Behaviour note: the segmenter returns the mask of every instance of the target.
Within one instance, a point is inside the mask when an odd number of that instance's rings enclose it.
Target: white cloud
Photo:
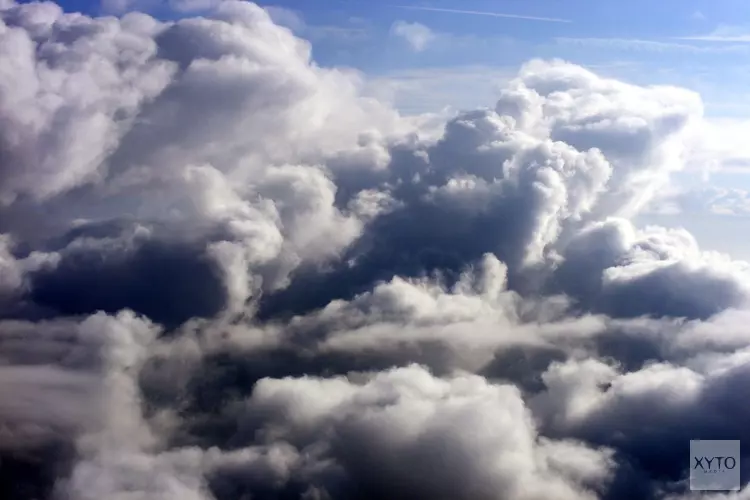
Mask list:
[[[750,147],[745,139],[750,128],[750,122],[744,119],[731,119],[709,118],[702,121],[696,130],[695,140],[691,145],[689,154],[687,158],[687,164],[690,169],[703,174],[708,178],[711,173],[718,172],[750,173]]]
[[[401,20],[394,22],[391,28],[391,34],[404,40],[415,52],[420,52],[426,49],[435,39],[437,35],[428,27],[419,23],[410,23]]]
[[[265,6],[264,8],[274,22],[279,25],[287,27],[297,34],[311,41],[334,41],[340,43],[348,43],[361,42],[370,38],[370,34],[368,24],[362,20],[356,19],[350,19],[348,24],[339,26],[333,25],[326,25],[308,24],[305,20],[300,12],[280,6]]]
[[[750,216],[750,191],[734,188],[704,187],[691,189],[677,190],[673,193],[666,193],[655,200],[651,210],[657,213],[674,214],[678,213],[687,214],[711,214],[733,216]]]
[[[273,5],[265,6],[263,7],[275,24],[286,27],[296,32],[304,29],[306,24],[300,12],[287,8]]]
[[[390,84],[415,94],[422,83],[438,77],[428,101],[461,80],[488,91],[485,106],[441,115],[405,117],[372,96],[372,83],[353,71],[316,65],[309,43],[273,22],[269,12],[252,3],[226,1],[204,16],[162,22],[140,13],[105,19],[65,13],[53,4],[11,4],[0,11],[0,389],[0,420],[0,488],[6,488],[9,463],[15,498],[140,498],[226,500],[244,497],[330,499],[433,499],[662,499],[664,491],[684,492],[684,445],[694,436],[715,435],[748,439],[748,404],[735,396],[748,384],[746,319],[750,310],[750,265],[702,248],[688,231],[635,226],[631,219],[669,189],[671,176],[715,152],[721,164],[743,156],[741,130],[704,118],[700,95],[677,87],[632,85],[566,62],[532,60],[511,75],[495,67],[499,86],[492,97],[482,67],[467,76],[436,69],[391,76]],[[711,205],[733,206],[745,200],[740,191],[707,196]],[[270,12],[292,26],[297,20],[283,11]]]
[[[641,51],[656,52],[687,52],[697,54],[732,53],[748,53],[748,47],[741,45],[732,45],[710,46],[695,44],[679,43],[661,40],[634,39],[622,38],[581,38],[559,37],[555,39],[558,44],[615,50]],[[706,40],[699,37],[682,37],[677,40],[693,41]],[[743,40],[727,40],[727,42]]]
[[[102,0],[101,5],[102,11],[106,14],[121,14],[126,12],[131,9],[133,4],[132,0]]]
[[[490,385],[482,376],[462,375],[447,379],[436,379],[420,366],[411,366],[379,373],[360,385],[343,378],[323,380],[310,378],[260,381],[248,405],[248,419],[257,414],[269,422],[268,435],[299,446],[318,447],[308,442],[325,440],[327,436],[347,436],[347,445],[329,446],[352,475],[395,495],[408,492],[412,498],[429,498],[438,493],[459,499],[492,499],[496,498],[533,499],[554,496],[558,498],[594,498],[588,488],[597,488],[608,481],[612,464],[609,450],[588,448],[578,443],[537,440],[532,418],[515,386]],[[571,456],[565,465],[555,457],[563,450]],[[437,450],[456,450],[450,457]]]
[[[201,12],[208,11],[215,8],[220,4],[220,0],[169,0],[170,7],[176,11],[182,13]]]
[[[750,34],[748,28],[745,26],[719,25],[716,29],[709,33],[700,35],[695,35],[678,37],[679,39],[706,42],[729,43],[745,43],[750,42]]]
[[[517,73],[517,67],[499,67],[478,65],[472,66],[440,67],[395,71],[369,78],[366,83],[366,91],[382,101],[389,102],[403,113],[416,114],[441,112],[447,108],[455,110],[470,109],[480,107],[496,99],[503,84],[512,79]]]

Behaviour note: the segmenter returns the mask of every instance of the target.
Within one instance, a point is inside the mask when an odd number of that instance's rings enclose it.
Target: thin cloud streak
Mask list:
[[[708,33],[699,35],[683,36],[676,39],[685,40],[706,42],[727,43],[745,43],[750,42],[750,31],[747,26],[742,26],[720,25],[714,30]]]
[[[729,36],[707,35],[705,36],[698,36],[680,37],[676,38],[677,40],[696,41],[710,42],[727,43],[750,43],[750,35]]]
[[[544,17],[514,14],[480,11],[467,10],[443,8],[414,6],[398,6],[399,8],[411,10],[416,10],[438,12],[461,14],[503,18],[521,19],[528,20],[548,22],[566,23],[570,23],[573,21],[567,19]]]
[[[556,43],[562,45],[621,50],[646,51],[654,52],[673,51],[683,51],[702,54],[710,53],[740,52],[745,53],[748,49],[747,45],[742,44],[721,46],[715,45],[709,46],[698,44],[693,44],[670,42],[655,40],[612,38],[582,38],[558,37],[554,39]],[[690,38],[678,38],[673,40],[689,41],[692,40],[703,40],[702,38],[698,39]]]

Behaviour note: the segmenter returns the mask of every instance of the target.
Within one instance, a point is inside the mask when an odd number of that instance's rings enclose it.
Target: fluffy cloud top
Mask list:
[[[0,497],[14,500],[307,498],[312,499],[574,499],[687,498],[685,463],[689,439],[746,439],[750,410],[739,395],[749,386],[748,265],[700,248],[687,231],[635,227],[629,218],[651,204],[683,161],[704,121],[700,96],[683,89],[627,85],[562,61],[530,61],[501,93],[494,107],[463,112],[436,126],[430,118],[404,116],[363,94],[362,75],[313,63],[310,46],[253,3],[226,0],[216,5],[188,2],[182,7],[207,9],[205,16],[162,22],[140,13],[98,18],[64,12],[55,3],[0,4]],[[412,24],[394,28],[418,50],[429,44],[429,33]]]

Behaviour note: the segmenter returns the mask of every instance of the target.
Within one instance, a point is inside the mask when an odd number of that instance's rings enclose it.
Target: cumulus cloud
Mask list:
[[[482,377],[469,374],[438,380],[418,366],[408,367],[382,372],[358,385],[341,378],[324,380],[310,379],[260,380],[246,409],[248,419],[258,418],[261,435],[275,442],[280,440],[309,449],[321,448],[332,455],[343,468],[343,490],[353,488],[352,495],[362,498],[584,498],[592,496],[592,491],[606,484],[612,465],[609,450],[587,448],[578,442],[539,440],[532,419],[516,387],[490,384]],[[569,453],[571,459],[565,465],[559,459],[559,453]]]
[[[630,218],[661,200],[671,174],[683,168],[705,123],[700,96],[684,89],[628,85],[563,61],[530,61],[487,107],[440,117],[406,117],[367,95],[365,77],[349,70],[322,67],[313,62],[309,43],[291,33],[295,19],[282,10],[229,0],[214,4],[187,2],[204,15],[163,22],[134,11],[117,18],[65,13],[55,3],[0,4],[0,498],[70,500],[137,498],[227,500],[240,498],[371,499],[688,499],[685,464],[689,439],[750,439],[744,425],[750,415],[739,394],[749,385],[750,339],[746,331],[750,279],[747,264],[702,248],[687,231],[635,226]],[[431,32],[403,23],[398,30],[420,51],[430,42]],[[740,194],[719,193],[736,205]]]
[[[543,376],[547,389],[529,403],[550,429],[550,435],[564,435],[600,445],[615,447],[632,468],[630,483],[621,486],[637,495],[642,491],[658,492],[663,486],[638,484],[635,477],[668,478],[678,483],[687,479],[681,462],[689,450],[689,440],[701,435],[705,439],[747,439],[744,425],[740,424],[748,410],[745,404],[736,398],[730,387],[746,386],[747,364],[721,368],[709,365],[701,371],[664,363],[653,364],[638,371],[624,374],[597,361],[588,361],[553,365]]]

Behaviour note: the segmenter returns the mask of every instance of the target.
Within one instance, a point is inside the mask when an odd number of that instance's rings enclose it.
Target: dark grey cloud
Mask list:
[[[101,248],[96,245],[74,245],[62,251],[58,265],[29,275],[30,297],[35,303],[60,315],[80,315],[101,311],[115,313],[123,309],[131,309],[173,329],[193,317],[213,317],[226,305],[227,293],[222,283],[221,269],[205,254],[205,249],[196,244],[147,240],[135,243],[129,248]]]
[[[531,405],[541,417],[550,434],[570,436],[603,446],[614,446],[630,464],[640,470],[640,475],[649,477],[651,483],[648,498],[659,498],[666,479],[674,482],[686,479],[686,471],[680,462],[689,450],[689,439],[748,439],[743,420],[748,410],[745,403],[735,395],[736,389],[747,385],[748,364],[741,362],[727,368],[707,367],[701,372],[664,363],[651,365],[630,373],[621,373],[597,362],[590,361],[555,365],[543,376],[548,390],[535,397]],[[743,477],[747,477],[748,470],[743,466]]]
[[[629,218],[651,202],[682,162],[701,114],[700,96],[682,89],[632,86],[561,61],[530,61],[503,90],[494,108],[460,112],[435,127],[435,117],[403,117],[383,103],[362,96],[362,75],[314,64],[309,44],[273,22],[267,11],[249,2],[226,1],[206,6],[205,16],[162,22],[135,12],[105,19],[65,13],[54,3],[18,4],[0,1],[0,497],[9,499],[74,500],[134,498],[195,500],[278,499],[572,499],[687,498],[684,463],[690,438],[750,439],[744,426],[750,415],[741,394],[748,386],[748,265],[701,249],[687,231],[635,227]]]
[[[622,220],[611,220],[585,229],[570,240],[564,252],[565,259],[555,272],[552,288],[562,291],[579,300],[585,308],[601,311],[615,317],[661,316],[706,319],[728,308],[738,306],[746,301],[747,291],[744,279],[744,264],[717,261],[714,265],[709,265],[701,254],[693,237],[684,231],[652,228],[635,233],[630,223]]]

